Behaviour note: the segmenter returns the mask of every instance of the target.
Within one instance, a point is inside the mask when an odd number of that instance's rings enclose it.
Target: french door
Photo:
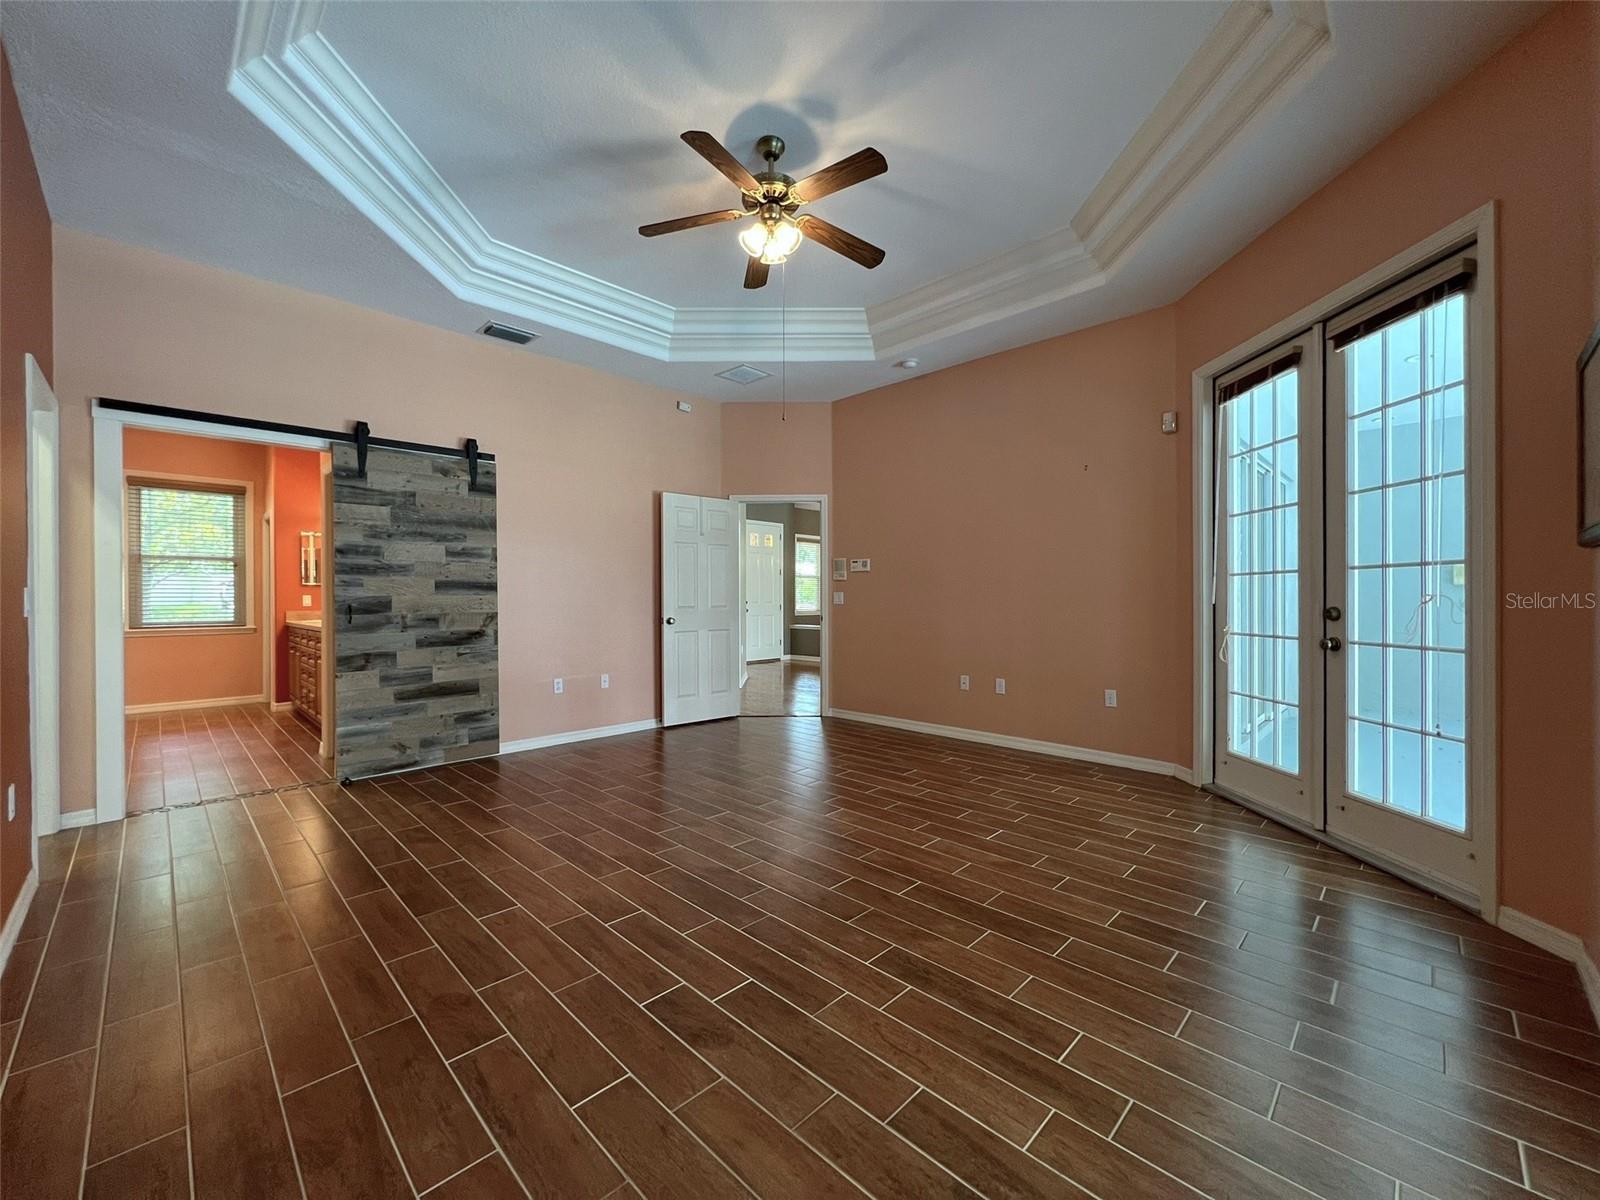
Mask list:
[[[1469,701],[1477,677],[1468,619],[1474,516],[1468,435],[1472,427],[1473,261],[1455,256],[1331,318],[1215,380],[1214,778],[1219,787],[1298,825],[1311,828],[1464,902],[1477,903],[1492,863],[1481,842],[1488,820],[1470,785],[1474,750]]]

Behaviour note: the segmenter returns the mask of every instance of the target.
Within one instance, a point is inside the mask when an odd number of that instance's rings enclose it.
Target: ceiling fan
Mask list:
[[[885,251],[809,213],[798,213],[800,207],[887,171],[887,163],[881,152],[869,147],[797,181],[775,168],[786,147],[782,138],[769,134],[758,139],[756,149],[768,166],[760,175],[751,174],[711,133],[688,130],[681,139],[740,189],[743,208],[707,212],[639,227],[639,234],[648,237],[755,216],[758,222],[741,233],[739,242],[749,256],[743,286],[748,289],[764,287],[771,265],[783,263],[807,237],[871,270],[883,262]]]

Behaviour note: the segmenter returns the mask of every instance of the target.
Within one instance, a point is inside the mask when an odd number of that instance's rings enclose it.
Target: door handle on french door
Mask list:
[[[669,616],[664,619],[664,623],[668,625],[674,625],[676,622],[676,617]]]
[[[1342,642],[1340,638],[1336,637],[1325,637],[1319,640],[1319,647],[1325,651],[1334,652],[1339,652],[1342,648]]]
[[[1338,621],[1342,619],[1342,608],[1336,606],[1328,606],[1324,611],[1324,618],[1329,621]]]

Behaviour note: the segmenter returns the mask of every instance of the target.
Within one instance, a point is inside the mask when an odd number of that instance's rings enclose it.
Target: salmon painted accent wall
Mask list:
[[[499,509],[502,737],[506,740],[650,719],[658,714],[658,493],[720,494],[720,406],[697,398],[691,415],[675,410],[682,393],[633,382],[470,335],[451,332],[58,227],[55,231],[58,391],[62,405],[64,627],[83,631],[93,627],[91,397],[99,395],[326,428],[368,420],[375,435],[454,445],[471,436],[500,460]],[[89,638],[63,646],[64,739],[78,747],[92,744],[94,667]],[[64,810],[90,807],[94,796],[93,756],[79,752],[64,762]],[[565,694],[553,695],[553,677],[565,677]],[[598,687],[601,673],[610,673],[610,690]]]
[[[268,448],[271,477],[271,504],[274,565],[275,604],[269,615],[275,662],[272,700],[282,703],[289,701],[288,629],[285,618],[290,612],[320,616],[323,602],[322,586],[301,584],[300,541],[302,531],[324,532],[322,455],[314,451],[276,446]],[[319,555],[324,572],[329,561],[326,538]]]
[[[722,491],[728,495],[782,495],[829,494],[832,489],[832,440],[833,404],[734,403],[722,404]]]
[[[262,529],[270,477],[268,448],[257,444],[131,428],[124,431],[124,471],[128,474],[172,475],[235,481],[250,484],[247,537],[252,592],[251,627],[221,632],[128,632],[125,637],[125,704],[130,708],[265,696],[263,639],[268,622]]]
[[[835,403],[833,424],[834,556],[872,558],[872,571],[830,586],[847,594],[844,606],[833,606],[832,707],[1024,737],[1186,764],[1190,697],[1173,684],[1173,665],[1188,653],[1189,597],[1175,582],[1174,564],[1187,552],[1187,532],[1177,519],[1183,439],[1160,433],[1160,413],[1170,407],[1176,329],[1173,309],[1165,308],[940,371]],[[1105,688],[1119,689],[1119,707],[1104,707]],[[971,691],[958,690],[960,674],[972,676]],[[1006,695],[995,694],[995,676],[1007,680]]]
[[[1596,588],[1596,551],[1579,548],[1575,538],[1576,418],[1573,362],[1593,324],[1596,151],[1593,116],[1600,76],[1594,29],[1600,5],[1560,5],[1213,273],[1179,301],[1176,394],[1187,416],[1193,370],[1487,202],[1498,203],[1499,593],[1584,593]],[[1571,932],[1585,930],[1590,890],[1574,882],[1593,877],[1600,657],[1594,614],[1580,609],[1500,611],[1500,902]],[[1187,652],[1170,665],[1172,686],[1187,693],[1192,672]],[[1189,528],[1191,458],[1180,462],[1182,522]],[[1188,594],[1192,559],[1187,552],[1177,562],[1178,582]]]
[[[54,379],[52,320],[52,249],[50,220],[4,51],[0,48],[0,797],[6,785],[16,786],[17,818],[7,822],[0,806],[0,926],[4,926],[32,865],[32,814],[28,639],[22,601],[28,562],[27,494],[27,438],[25,356],[31,353],[48,379]]]

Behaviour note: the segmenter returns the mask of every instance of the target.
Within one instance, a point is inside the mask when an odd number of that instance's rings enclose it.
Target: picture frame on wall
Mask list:
[[[1600,326],[1596,326],[1578,359],[1579,423],[1579,544],[1588,547],[1600,547]]]

